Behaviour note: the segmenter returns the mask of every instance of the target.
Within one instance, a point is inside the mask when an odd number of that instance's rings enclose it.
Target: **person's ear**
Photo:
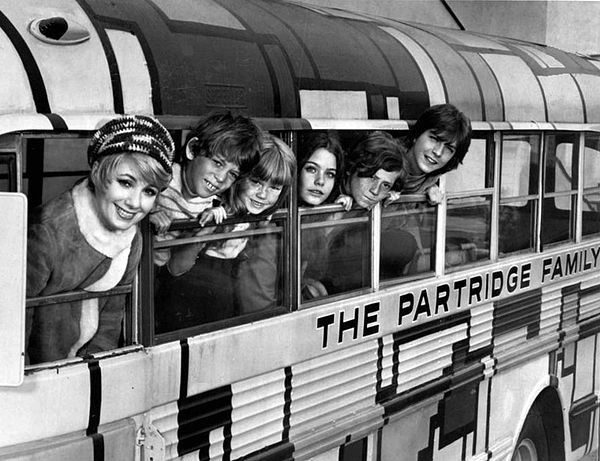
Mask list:
[[[99,167],[99,163],[101,162],[95,161],[92,165],[91,170],[89,176],[89,181],[93,183],[94,186],[97,186],[95,185],[93,180],[98,177],[97,174],[98,169]]]
[[[185,153],[187,160],[192,161],[195,157],[195,152],[197,147],[199,143],[199,141],[197,137],[192,137],[187,143],[185,147]]]

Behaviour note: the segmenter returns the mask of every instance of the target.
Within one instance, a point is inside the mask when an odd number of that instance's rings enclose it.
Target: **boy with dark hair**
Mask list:
[[[468,117],[451,104],[439,104],[431,107],[423,112],[411,129],[408,136],[404,139],[407,150],[402,178],[402,193],[409,194],[426,193],[430,202],[434,204],[441,202],[441,193],[436,184],[441,175],[457,168],[464,158],[470,145],[471,137],[471,124]]]
[[[157,231],[156,240],[170,240],[181,236],[181,231],[166,232],[174,219],[195,219],[228,189],[232,186],[236,179],[250,171],[258,161],[261,142],[261,130],[248,118],[240,115],[234,116],[229,112],[209,114],[188,134],[182,154],[181,163],[173,164],[173,178],[168,187],[158,198],[150,219]],[[154,252],[154,263],[159,266],[165,266],[171,258],[170,249],[161,249]]]

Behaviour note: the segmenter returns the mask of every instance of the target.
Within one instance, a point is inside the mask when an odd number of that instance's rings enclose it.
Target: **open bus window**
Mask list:
[[[504,255],[535,250],[536,218],[539,205],[539,185],[540,136],[532,134],[503,135],[502,143],[500,188],[499,229],[499,255]]]
[[[445,183],[448,196],[448,202],[446,220],[446,238],[445,261],[446,268],[450,268],[489,259],[490,255],[490,247],[493,171],[493,158],[486,138],[474,138],[462,165],[447,174]]]
[[[577,155],[579,143],[579,133],[552,133],[545,136],[545,156],[544,197],[542,207],[541,238],[544,245],[574,240],[575,207],[577,190]]]
[[[582,215],[582,235],[586,236],[600,233],[600,138],[600,134],[596,133],[586,133],[585,142],[583,176],[583,188]]]
[[[170,251],[170,259],[164,266],[154,266],[154,297],[155,333],[159,335],[185,330],[191,334],[232,324],[223,322],[236,318],[251,320],[257,316],[272,315],[281,311],[284,303],[285,264],[284,251],[286,220],[277,214],[270,221],[255,221],[230,220],[221,226],[208,226],[201,231],[196,221],[179,223],[185,227],[175,240],[155,242],[153,251]],[[178,272],[179,261],[190,260],[184,272]],[[233,258],[227,257],[232,251],[238,255]]]
[[[133,283],[128,282],[110,289],[96,291],[98,273],[106,267],[106,258],[101,262],[94,260],[95,256],[104,254],[96,247],[90,244],[75,216],[73,194],[66,194],[78,180],[88,175],[87,152],[89,136],[76,134],[22,135],[19,147],[23,153],[24,191],[28,197],[30,216],[28,241],[28,284],[26,345],[27,363],[31,365],[106,351],[132,343],[132,307]],[[83,332],[78,317],[85,316],[93,327]],[[52,240],[54,253],[44,244],[48,241],[42,236],[48,234],[56,236]],[[44,209],[44,218],[40,219],[36,206],[49,203]],[[62,230],[55,235],[53,216],[60,217],[56,224]],[[78,251],[63,251],[62,246]],[[45,282],[48,270],[52,276]],[[132,279],[135,267],[130,270]]]

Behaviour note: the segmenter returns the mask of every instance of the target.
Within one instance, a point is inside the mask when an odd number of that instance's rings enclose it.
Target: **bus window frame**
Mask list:
[[[498,245],[497,252],[497,260],[500,260],[525,254],[536,254],[541,252],[541,233],[540,228],[541,218],[542,198],[543,179],[545,148],[545,131],[520,130],[516,131],[504,130],[498,131],[498,154],[499,158],[498,165],[498,180],[497,184],[498,194],[498,216],[496,220],[497,227],[498,225],[496,243]],[[516,137],[520,136],[537,137],[538,143],[537,188],[536,192],[532,194],[502,197],[501,192],[501,186],[502,168],[504,157],[504,143],[506,136]],[[535,206],[533,236],[533,248],[515,251],[504,254],[500,254],[499,242],[500,240],[500,207],[504,204],[508,204],[513,203],[516,199],[531,201]]]
[[[438,206],[436,248],[444,248],[444,251],[436,251],[435,276],[441,276],[451,274],[475,267],[497,262],[498,256],[498,224],[499,196],[498,192],[499,174],[499,152],[497,135],[501,130],[491,132],[485,131],[474,131],[471,140],[485,140],[485,147],[486,169],[484,173],[484,188],[453,192],[446,192],[447,175],[442,175],[439,180],[440,189],[444,192],[442,201]],[[453,266],[446,266],[447,221],[449,201],[455,199],[469,199],[467,198],[490,200],[489,253],[488,258],[469,262]]]
[[[125,295],[126,299],[123,322],[123,346],[93,354],[96,356],[119,353],[124,350],[139,349],[140,345],[137,341],[136,314],[136,306],[139,306],[139,278],[137,274],[131,284],[120,285],[99,296],[98,293],[94,293],[78,290],[46,296],[29,297],[25,299],[25,310],[43,308],[48,305],[94,298],[105,298],[120,295]],[[92,137],[93,131],[77,131],[57,132],[39,131],[31,132],[26,131],[15,134],[15,145],[17,184],[18,192],[25,194],[24,190],[24,179],[31,181],[32,177],[29,170],[24,168],[25,152],[32,152],[29,148],[29,142],[32,140],[36,141],[36,147],[41,148],[41,159],[37,159],[40,168],[36,169],[35,173],[41,174],[33,179],[39,183],[39,192],[43,198],[44,180],[49,177],[82,177],[86,174],[78,170],[68,171],[62,176],[58,170],[49,170],[47,175],[44,169],[44,142],[49,139],[67,140],[76,139],[88,139]],[[83,357],[77,356],[56,361],[29,364],[24,366],[27,373],[54,367],[58,364],[69,364],[82,362]],[[28,203],[28,211],[38,205]],[[29,184],[26,196],[29,200]],[[46,201],[42,199],[42,204]]]
[[[600,132],[596,131],[586,131],[581,133],[580,144],[581,149],[579,159],[579,176],[580,180],[578,185],[577,204],[577,211],[578,209],[576,224],[577,225],[576,238],[576,243],[599,237],[600,233],[583,234],[583,203],[587,194],[600,194],[600,180],[596,186],[590,186],[586,187],[585,182],[585,168],[586,164],[585,160],[586,154],[586,142],[588,135],[594,137],[598,140],[598,144],[600,147]]]
[[[539,191],[540,195],[540,202],[538,220],[538,252],[542,252],[570,244],[576,244],[581,242],[582,213],[581,210],[582,190],[581,186],[582,180],[582,160],[584,153],[585,145],[584,131],[579,132],[560,129],[553,131],[546,131],[542,132],[541,158],[540,187]],[[556,191],[546,192],[548,170],[547,166],[549,161],[548,148],[548,137],[553,136],[557,137],[561,135],[577,135],[577,148],[572,151],[573,156],[571,170],[574,177],[570,180],[575,183],[569,191]],[[544,203],[546,199],[559,198],[570,197],[571,205],[574,209],[569,210],[569,237],[565,240],[543,243],[542,229],[544,222]],[[554,157],[556,152],[556,144],[555,148]]]

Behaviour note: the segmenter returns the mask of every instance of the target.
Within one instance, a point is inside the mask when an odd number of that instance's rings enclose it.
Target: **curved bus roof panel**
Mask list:
[[[374,120],[413,120],[429,105],[446,102],[456,104],[476,122],[600,123],[600,65],[597,61],[550,47],[481,34],[410,23],[282,1],[192,0],[134,0],[123,2],[56,0],[15,2],[0,0],[0,58],[5,64],[5,77],[0,93],[0,114],[37,112],[71,116],[78,114],[150,113],[173,116],[197,116],[214,109],[229,108],[256,118]],[[63,47],[38,38],[30,32],[30,23],[46,18],[62,25],[75,24],[87,39]]]

